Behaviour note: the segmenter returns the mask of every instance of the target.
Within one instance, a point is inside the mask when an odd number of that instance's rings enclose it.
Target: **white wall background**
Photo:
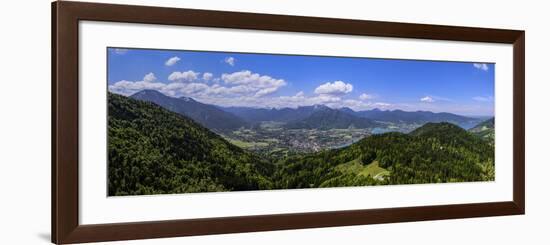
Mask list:
[[[208,9],[377,20],[519,29],[526,29],[526,83],[527,88],[526,129],[527,214],[523,216],[500,217],[330,228],[163,239],[120,242],[115,244],[350,244],[483,244],[547,244],[550,240],[547,234],[550,223],[549,195],[550,177],[550,162],[546,151],[550,118],[548,94],[550,87],[547,72],[550,38],[550,30],[546,24],[550,19],[545,1],[476,1],[398,0],[368,1],[340,0],[335,1],[275,0],[248,1],[244,0],[112,0],[103,2],[126,3]],[[0,167],[0,184],[2,196],[0,203],[0,244],[45,244],[49,243],[50,229],[50,2],[44,0],[6,1],[0,10],[0,59],[2,63],[0,87]]]

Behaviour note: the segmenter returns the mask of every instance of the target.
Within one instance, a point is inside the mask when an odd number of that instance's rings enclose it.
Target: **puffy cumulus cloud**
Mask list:
[[[487,71],[489,70],[489,66],[487,64],[483,63],[474,63],[473,66],[477,69],[484,70],[482,71]]]
[[[276,92],[280,88],[286,85],[285,80],[273,78],[269,76],[265,75],[261,75],[257,73],[254,73],[248,70],[244,70],[242,71],[236,72],[228,74],[222,74],[221,79],[225,84],[232,85],[236,85],[248,91],[256,91],[254,96],[261,97]]]
[[[151,82],[156,81],[157,78],[156,77],[154,74],[155,73],[149,72],[151,73],[146,74],[143,79],[143,81],[147,82]]]
[[[201,93],[207,91],[210,87],[207,85],[203,83],[191,83],[187,84],[183,84],[185,85],[181,87],[180,91],[182,94],[191,95]]]
[[[165,87],[165,83],[155,82],[156,78],[154,73],[147,73],[141,81],[132,81],[122,80],[108,86],[109,91],[120,94],[125,95],[130,95],[139,91],[147,89],[159,90]]]
[[[428,96],[427,96],[420,98],[421,103],[422,102],[429,103],[435,102],[435,101],[432,97]]]
[[[174,72],[168,76],[168,80],[172,81],[183,82],[189,82],[196,81],[198,78],[200,74],[199,72],[195,72],[191,70],[188,71],[181,72],[177,72],[179,71]]]
[[[168,76],[169,83],[157,82],[157,79],[153,73],[149,73],[140,81],[127,81],[125,80],[109,85],[109,90],[112,92],[125,95],[130,95],[145,89],[153,89],[170,96],[177,97],[185,96],[190,97],[208,99],[208,97],[229,97],[233,98],[238,97],[243,97],[260,98],[274,93],[287,83],[282,79],[276,79],[269,76],[257,74],[250,71],[245,71],[228,74],[223,74],[219,81],[224,81],[224,83],[215,83],[211,85],[207,84],[207,80],[213,79],[213,73],[203,73],[202,80],[198,78],[201,73],[192,71],[186,71],[184,72],[174,72]]]
[[[242,71],[229,74],[222,74],[221,79],[224,85],[214,84],[208,88],[207,96],[193,97],[201,102],[224,106],[239,106],[252,107],[275,108],[283,108],[287,107],[294,108],[301,106],[308,106],[322,104],[334,108],[349,107],[355,110],[363,110],[377,108],[382,108],[384,109],[393,108],[394,105],[381,102],[373,102],[361,100],[345,99],[345,94],[351,92],[353,88],[344,83],[340,84],[336,81],[328,85],[319,89],[322,93],[314,93],[311,95],[306,95],[304,91],[300,91],[293,95],[275,96],[265,96],[272,93],[278,89],[280,85],[287,84],[281,79],[276,79],[268,76],[264,76],[248,71]]]
[[[204,72],[206,73],[203,73],[202,79],[206,81],[208,81],[212,79],[213,78],[213,74],[208,72]]]
[[[334,82],[328,82],[317,87],[314,91],[317,94],[337,95],[341,95],[346,94],[352,92],[353,88],[352,84],[346,83],[342,81],[336,81]]]
[[[334,108],[348,107],[354,110],[363,110],[377,108],[382,108],[384,109],[393,108],[393,105],[385,103],[346,98],[345,94],[337,93],[312,93],[308,95],[304,91],[300,91],[293,95],[277,96],[273,94],[279,89],[287,84],[284,80],[271,77],[266,75],[262,75],[249,71],[244,71],[227,74],[223,74],[219,79],[219,83],[208,83],[203,75],[207,73],[202,73],[202,79],[199,79],[199,72],[188,71],[173,74],[172,80],[167,83],[163,82],[159,82],[153,73],[146,74],[141,81],[130,81],[122,80],[108,86],[110,92],[126,95],[130,95],[145,89],[152,89],[173,97],[189,97],[205,103],[223,106],[237,106],[277,108],[307,106],[321,104]],[[350,90],[344,85],[343,93]],[[217,79],[211,76],[211,80]]]
[[[179,57],[175,56],[170,58],[165,62],[166,67],[167,66],[172,66],[176,64],[177,62],[181,60]]]
[[[237,60],[233,57],[226,57],[224,60],[224,62],[230,65],[230,66],[234,66],[236,61]]]
[[[378,102],[373,102],[350,99],[344,99],[343,97],[335,96],[328,94],[320,94],[306,95],[302,90],[293,95],[258,97],[256,96],[240,95],[234,97],[220,96],[209,96],[197,99],[203,103],[214,104],[222,106],[240,106],[247,107],[270,108],[294,108],[302,106],[309,106],[321,104],[334,108],[348,107],[357,111],[377,108],[386,109],[394,108],[394,105],[388,103]]]
[[[278,89],[278,87],[272,87],[268,88],[262,89],[256,92],[254,96],[257,97],[262,97],[269,94],[276,92]]]
[[[363,100],[367,100],[372,99],[375,97],[369,94],[363,93],[359,96],[359,99]]]

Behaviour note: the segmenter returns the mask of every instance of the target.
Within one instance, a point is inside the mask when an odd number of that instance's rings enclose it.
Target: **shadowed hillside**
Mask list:
[[[140,101],[114,94],[109,93],[108,104],[109,116],[108,121],[109,195],[168,194],[173,193],[268,189],[272,188],[272,181],[266,176],[274,171],[271,164],[248,152],[234,145],[190,119],[178,114],[166,110],[152,103]]]

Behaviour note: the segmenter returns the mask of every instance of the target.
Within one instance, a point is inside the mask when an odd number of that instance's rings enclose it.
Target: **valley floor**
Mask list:
[[[312,153],[327,149],[332,149],[344,147],[352,144],[365,137],[371,135],[371,129],[332,129],[328,130],[308,129],[284,129],[280,127],[272,128],[241,129],[221,135],[232,143],[244,149],[249,150],[267,156],[279,158],[298,153]]]
[[[326,130],[316,129],[288,129],[284,127],[284,123],[276,122],[263,122],[257,126],[250,128],[241,128],[237,130],[218,133],[225,139],[241,148],[274,158],[282,158],[293,154],[310,153],[318,152],[322,150],[341,148],[352,144],[360,140],[373,134],[377,134],[395,131],[407,133],[422,125],[410,124],[388,124],[383,127],[365,128],[330,129]]]

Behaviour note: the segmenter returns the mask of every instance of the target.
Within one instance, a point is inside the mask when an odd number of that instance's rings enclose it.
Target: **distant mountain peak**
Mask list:
[[[222,110],[215,106],[201,103],[194,100],[188,97],[182,97],[178,98],[167,96],[155,90],[143,90],[129,97],[139,100],[152,102],[164,108],[190,118],[210,129],[217,130],[222,130],[235,129],[249,125],[244,120],[232,114]]]
[[[313,109],[317,110],[322,109],[331,109],[327,106],[322,104],[315,104],[314,106],[313,104]]]
[[[179,97],[179,99],[187,102],[196,102],[193,98],[189,97],[181,96],[183,97]]]
[[[356,112],[352,109],[348,107],[344,107],[337,109],[339,110],[346,113],[353,114]]]
[[[130,97],[133,97],[143,95],[158,95],[167,96],[162,93],[156,90],[150,89],[145,89],[140,91],[139,91],[131,95]]]

